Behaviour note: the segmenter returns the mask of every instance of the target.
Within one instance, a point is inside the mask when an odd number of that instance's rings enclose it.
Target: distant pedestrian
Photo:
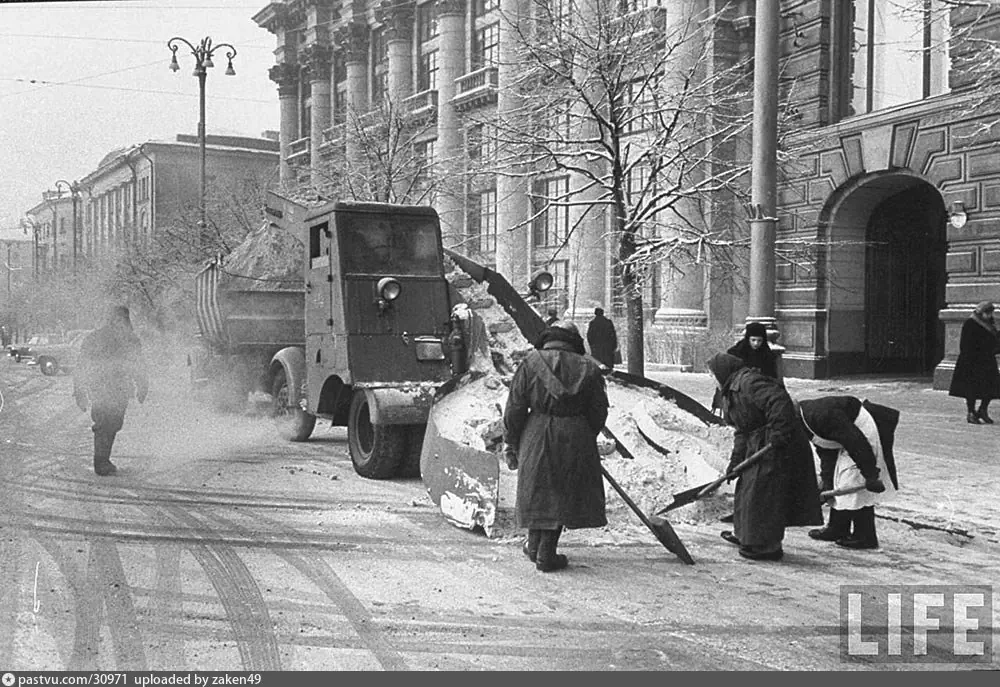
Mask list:
[[[0,326],[0,344],[5,350],[11,343],[11,336],[9,331],[6,325],[2,325],[4,326]]]
[[[720,352],[706,363],[721,391],[723,415],[727,423],[735,428],[733,447],[727,473],[766,445],[771,447],[756,462],[743,470],[737,478],[733,517],[734,531],[721,533],[724,539],[739,546],[739,555],[752,560],[780,560],[783,555],[782,543],[786,526],[822,525],[823,521],[815,475],[813,454],[800,419],[786,390],[775,380],[748,366],[741,358]]]
[[[879,545],[876,531],[874,506],[895,493],[898,487],[892,448],[900,411],[849,395],[837,395],[799,401],[797,405],[811,442],[815,445],[820,464],[821,491],[857,489],[853,492],[832,497],[828,526],[808,532],[811,538],[823,541],[832,541],[843,547],[855,549],[876,549]]]
[[[134,395],[140,403],[144,402],[148,391],[148,380],[140,341],[133,331],[128,308],[116,305],[112,310],[106,324],[87,335],[82,342],[77,368],[74,374],[74,395],[77,405],[84,411],[90,410],[94,440],[94,471],[101,476],[114,475],[118,469],[109,459],[117,432],[122,430],[126,408]]]
[[[546,317],[544,321],[546,327],[549,327],[556,323],[559,319],[558,311],[556,307],[550,305],[547,309]]]
[[[768,344],[766,326],[759,322],[751,322],[746,325],[744,334],[742,339],[727,350],[728,354],[741,358],[748,366],[757,369],[766,376],[776,379],[781,383],[777,366],[777,356]],[[717,388],[712,401],[712,412],[720,415],[720,394]]]
[[[591,356],[607,368],[613,368],[615,363],[615,352],[618,347],[618,342],[615,327],[612,321],[605,317],[603,308],[597,307],[594,312],[594,317],[588,325],[587,334],[587,340],[590,347]]]
[[[562,529],[602,527],[606,525],[605,494],[597,438],[607,419],[609,405],[604,378],[600,366],[586,355],[582,338],[573,323],[559,322],[544,331],[536,345],[519,365],[512,380],[503,419],[504,429],[505,457],[508,467],[519,470],[515,510],[517,525],[529,531],[523,547],[524,554],[544,573],[568,566],[567,558],[556,551]]]
[[[1000,342],[994,318],[994,303],[985,300],[978,304],[961,329],[959,352],[950,384],[949,395],[966,399],[967,422],[971,424],[994,424],[988,413],[988,406],[992,399],[1000,398],[1000,373],[995,356],[1000,350]],[[977,399],[980,405],[976,409]]]

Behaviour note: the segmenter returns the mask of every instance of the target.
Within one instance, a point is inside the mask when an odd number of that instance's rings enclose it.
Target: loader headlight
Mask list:
[[[377,292],[380,298],[390,302],[398,298],[402,289],[401,284],[395,279],[391,277],[383,277],[377,284]]]
[[[554,278],[552,274],[546,271],[539,271],[530,279],[528,286],[528,291],[531,296],[538,297],[543,293],[547,291],[553,286]]]

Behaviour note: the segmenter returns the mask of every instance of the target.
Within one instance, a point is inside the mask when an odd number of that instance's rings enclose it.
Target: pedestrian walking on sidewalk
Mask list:
[[[879,547],[875,524],[874,506],[894,494],[899,489],[892,449],[900,411],[849,395],[838,395],[798,401],[797,406],[810,440],[816,448],[820,463],[821,491],[854,491],[833,496],[828,523],[824,528],[809,531],[809,536],[820,541],[832,541],[843,547],[855,549],[875,549]]]
[[[116,474],[117,468],[109,459],[117,432],[122,429],[127,406],[134,395],[141,404],[145,400],[148,390],[148,380],[140,341],[133,331],[128,307],[117,306],[112,309],[107,324],[87,335],[82,342],[77,368],[74,373],[74,398],[82,411],[90,410],[94,440],[94,468],[96,475],[105,476]]]
[[[988,414],[988,406],[992,399],[1000,398],[1000,373],[995,356],[1000,350],[1000,340],[994,318],[994,303],[985,300],[976,306],[972,314],[964,323],[961,331],[959,353],[953,373],[948,395],[966,399],[967,422],[971,424],[994,424],[993,420]],[[980,405],[976,409],[977,399]]]
[[[767,444],[773,447],[738,476],[735,491],[733,532],[722,532],[723,538],[739,546],[739,555],[752,560],[780,560],[783,555],[782,543],[786,526],[822,525],[823,521],[815,475],[813,455],[800,419],[786,390],[775,380],[748,366],[741,358],[720,352],[707,363],[720,389],[724,420],[735,428],[734,443],[727,473]]]
[[[618,341],[616,332],[613,322],[604,315],[604,310],[599,307],[594,310],[594,317],[589,324],[587,330],[587,341],[590,347],[591,356],[607,368],[613,368],[615,364],[615,351],[618,347]]]
[[[542,333],[536,346],[519,365],[512,380],[503,419],[506,462],[509,468],[519,470],[515,510],[517,526],[528,529],[528,536],[522,550],[540,571],[547,572],[566,568],[568,559],[556,551],[562,529],[601,527],[606,526],[605,495],[597,438],[607,419],[609,404],[602,370],[596,361],[585,355],[583,340],[574,324],[567,322],[557,322]]]

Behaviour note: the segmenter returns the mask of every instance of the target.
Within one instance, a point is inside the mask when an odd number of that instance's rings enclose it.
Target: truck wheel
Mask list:
[[[421,478],[420,465],[420,459],[422,448],[423,440],[426,430],[426,424],[414,424],[412,425],[405,425],[406,439],[405,451],[403,460],[399,470],[399,475],[404,478]]]
[[[380,480],[390,478],[394,476],[402,459],[406,437],[406,425],[396,425],[372,424],[369,404],[367,396],[363,390],[354,391],[350,407],[348,421],[348,439],[350,454],[355,471],[363,477]]]
[[[275,376],[272,388],[273,404],[273,417],[280,436],[286,440],[298,442],[308,440],[315,426],[316,416],[306,412],[296,402],[292,404],[285,371],[280,369]]]
[[[56,375],[59,370],[59,365],[55,359],[48,357],[41,357],[38,362],[39,368],[43,375],[51,376]]]

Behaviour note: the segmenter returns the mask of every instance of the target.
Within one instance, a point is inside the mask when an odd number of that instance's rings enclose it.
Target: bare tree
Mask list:
[[[750,131],[748,65],[731,55],[721,56],[722,14],[700,9],[704,3],[682,0],[640,10],[621,0],[529,0],[527,18],[504,17],[517,41],[519,108],[499,113],[494,123],[500,151],[497,174],[514,174],[536,180],[566,174],[568,184],[535,184],[529,225],[561,211],[570,217],[568,234],[561,239],[564,249],[587,222],[602,222],[612,243],[626,307],[629,373],[644,373],[643,281],[664,262],[680,272],[692,265],[732,259],[734,248],[747,246],[743,221],[719,210],[743,195],[749,160],[737,152]]]

